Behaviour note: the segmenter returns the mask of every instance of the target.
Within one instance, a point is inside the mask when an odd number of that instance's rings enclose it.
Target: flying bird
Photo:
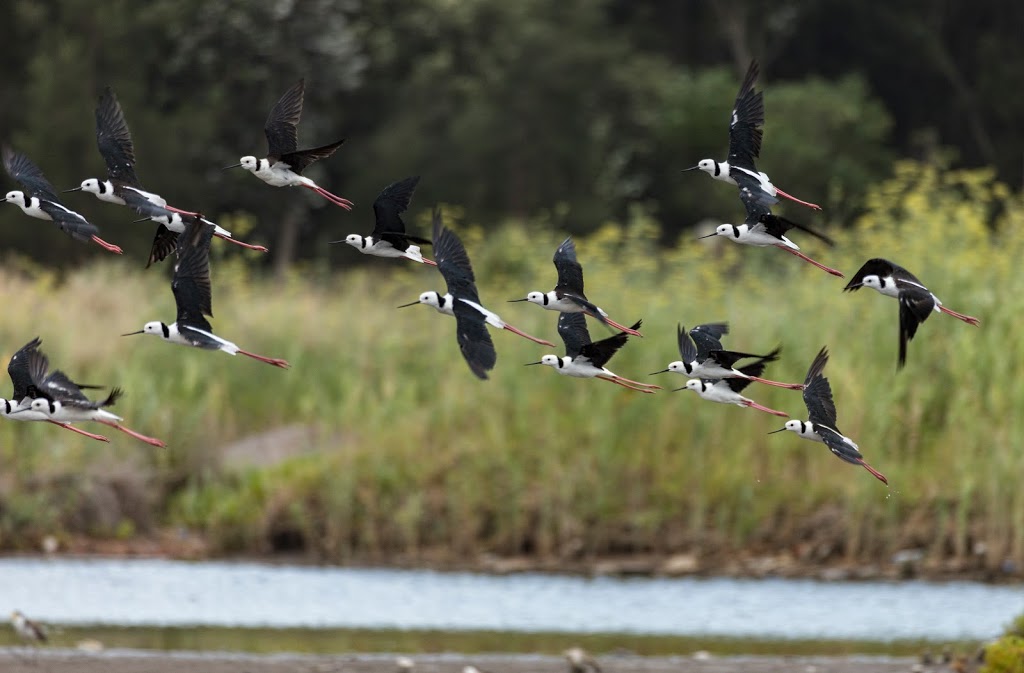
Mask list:
[[[235,344],[214,334],[211,326],[204,316],[212,317],[211,286],[209,260],[210,245],[213,235],[213,227],[205,223],[200,215],[190,218],[185,232],[178,238],[178,258],[172,282],[172,288],[177,309],[176,321],[169,325],[159,321],[152,321],[145,324],[143,329],[122,335],[149,334],[158,336],[167,342],[204,349],[223,351],[232,355],[239,354],[282,368],[288,368],[289,364],[285,360],[266,357],[242,349]]]
[[[335,204],[347,210],[351,210],[353,203],[322,188],[312,180],[302,175],[304,169],[317,161],[328,158],[344,143],[344,139],[317,148],[297,150],[297,126],[302,112],[304,96],[304,79],[300,79],[298,83],[288,90],[273,107],[265,123],[264,129],[268,144],[268,153],[265,159],[249,155],[242,157],[239,162],[224,169],[243,167],[268,184],[278,187],[301,186],[315,192]]]
[[[436,266],[435,262],[423,257],[419,245],[430,245],[432,241],[408,234],[401,215],[408,207],[420,177],[414,176],[389,185],[378,196],[373,204],[375,227],[370,235],[349,234],[345,239],[330,242],[331,244],[346,243],[363,253],[383,257],[403,257],[417,262]]]
[[[167,446],[164,442],[137,432],[120,424],[122,418],[103,408],[111,406],[123,395],[119,388],[113,388],[110,393],[103,401],[90,401],[82,392],[82,387],[72,381],[60,369],[50,372],[48,358],[39,349],[30,349],[26,354],[32,385],[29,396],[34,398],[28,408],[33,411],[42,413],[52,420],[65,423],[85,421],[95,421],[114,428],[150,445],[160,447]],[[18,414],[25,412],[23,410],[12,412]]]
[[[823,347],[812,363],[806,375],[803,397],[808,413],[808,421],[792,419],[787,421],[783,427],[769,434],[788,430],[807,440],[823,443],[840,459],[849,463],[862,466],[883,483],[888,484],[887,478],[865,462],[857,444],[839,431],[836,423],[837,415],[830,385],[823,372],[829,358],[827,348]]]
[[[753,381],[752,377],[758,377],[762,374],[766,364],[764,360],[760,360],[752,364],[742,367],[737,370],[748,378],[703,379],[699,378],[689,379],[684,386],[675,390],[691,390],[707,401],[753,408],[762,411],[778,416],[785,417],[789,415],[783,412],[771,409],[743,396],[741,392]]]
[[[24,155],[17,152],[5,145],[2,150],[3,163],[7,173],[23,187],[25,191],[8,191],[5,196],[5,201],[19,206],[27,215],[39,219],[53,221],[61,230],[82,242],[93,242],[107,250],[116,254],[122,254],[121,248],[105,241],[98,236],[99,229],[78,213],[69,209],[61,203],[52,184],[48,181],[40,169]]]
[[[650,374],[654,375],[671,372],[703,379],[741,378],[787,389],[802,389],[804,385],[783,383],[745,374],[733,366],[740,360],[754,358],[766,364],[777,360],[782,348],[776,348],[770,354],[762,355],[724,350],[714,333],[721,336],[728,327],[723,323],[696,326],[689,334],[681,324],[677,326],[677,338],[681,359],[670,363],[667,368]],[[698,334],[697,338],[705,345],[717,345],[717,347],[701,349],[693,344],[690,334]]]
[[[612,320],[604,310],[589,301],[584,292],[584,283],[582,267],[577,258],[575,245],[571,238],[565,239],[556,250],[553,259],[558,277],[555,289],[547,293],[536,291],[530,292],[525,298],[511,300],[511,302],[528,301],[548,310],[558,311],[564,313],[583,313],[596,319],[602,323],[633,336],[643,336],[633,328],[626,327]]]
[[[749,190],[762,205],[771,206],[778,202],[777,195],[816,210],[821,210],[820,206],[796,198],[776,187],[765,173],[757,170],[755,164],[761,148],[764,120],[763,92],[754,90],[760,70],[756,61],[751,61],[736,99],[730,120],[728,161],[718,162],[712,159],[703,159],[696,165],[684,171],[702,170],[714,178]]]
[[[446,282],[447,292],[444,296],[435,291],[428,291],[421,294],[418,300],[398,307],[402,308],[422,304],[432,307],[440,313],[462,319],[458,330],[460,347],[472,370],[479,376],[480,365],[491,361],[485,341],[474,342],[472,337],[478,333],[477,323],[481,321],[496,328],[506,330],[537,343],[553,347],[551,342],[532,336],[507,323],[497,314],[485,308],[481,303],[475,283],[475,276],[467,253],[461,241],[453,232],[442,225],[440,212],[435,210],[433,221],[433,244],[437,253],[439,270]],[[472,354],[481,349],[478,360],[470,361],[467,354]]]
[[[579,378],[596,378],[614,383],[621,386],[644,393],[653,393],[659,386],[638,382],[619,376],[606,368],[606,364],[627,341],[630,334],[622,332],[596,342],[592,341],[588,332],[584,315],[577,312],[562,312],[558,319],[558,331],[566,348],[566,355],[562,357],[552,354],[544,355],[540,361],[530,363],[526,365],[544,365],[552,367],[561,375]],[[640,326],[642,321],[637,321],[631,329],[635,332]]]
[[[714,232],[699,238],[707,238],[715,236],[722,236],[737,243],[759,247],[776,247],[794,255],[834,276],[843,277],[841,272],[818,262],[800,252],[799,246],[786,236],[786,232],[794,228],[807,233],[832,246],[834,242],[824,235],[796,222],[772,214],[769,208],[757,202],[748,189],[744,188],[741,192],[740,196],[746,208],[747,216],[743,224],[720,224]]]
[[[875,289],[883,295],[896,298],[899,302],[899,344],[898,369],[904,366],[906,358],[907,342],[913,339],[920,324],[924,322],[933,311],[945,313],[973,326],[980,326],[980,319],[950,310],[908,270],[888,260],[880,258],[868,259],[843,289],[852,292],[864,287]]]
[[[41,346],[41,341],[37,336],[18,350],[12,357],[8,365],[8,373],[13,385],[13,391],[11,399],[0,399],[0,415],[19,421],[45,421],[96,440],[108,442],[108,438],[82,430],[67,423],[54,420],[44,413],[30,409],[31,401],[43,393],[37,390],[32,375],[29,356]],[[99,387],[85,384],[73,384],[82,389]]]
[[[79,186],[65,192],[82,191],[94,194],[99,200],[129,207],[136,212],[146,217],[141,221],[150,220],[160,223],[153,246],[150,262],[162,260],[169,251],[173,251],[177,235],[185,229],[182,215],[191,216],[196,214],[170,206],[164,198],[157,194],[143,190],[137,176],[135,166],[136,162],[132,137],[122,109],[116,96],[108,86],[99,99],[95,112],[97,145],[107,167],[107,179],[90,178],[83,181]],[[267,248],[242,242],[233,238],[230,232],[217,226],[214,235],[246,248],[266,252]],[[166,239],[170,241],[170,247],[163,243]]]

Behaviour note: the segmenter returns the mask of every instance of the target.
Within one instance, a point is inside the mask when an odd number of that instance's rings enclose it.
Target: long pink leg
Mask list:
[[[265,363],[267,363],[280,368],[289,368],[290,364],[286,360],[266,357],[240,349],[237,353],[247,356]]]
[[[198,212],[188,211],[176,208],[169,205],[165,205],[164,208],[169,211],[183,215],[194,217],[200,214]]]
[[[548,341],[534,337],[506,323],[504,325],[504,329],[539,344],[554,348],[554,344]]]
[[[327,199],[336,205],[350,211],[354,204],[350,201],[334,194],[316,185],[307,185],[303,184],[303,186],[308,188]]]
[[[766,407],[755,402],[751,400],[747,399],[745,406],[751,407],[771,414],[780,417],[788,418],[789,414]]]
[[[862,459],[858,460],[858,462],[873,475],[878,479],[887,485],[888,485],[888,481],[886,477],[882,474],[873,468]]]
[[[642,393],[653,394],[653,390],[642,388],[632,386],[622,380],[601,375],[598,375],[596,378],[606,381],[611,382],[626,388]]]
[[[658,390],[663,389],[657,385],[634,381],[621,376],[614,374],[616,379],[633,385],[643,387],[643,388],[658,389]]]
[[[161,440],[147,436],[141,434],[117,423],[105,420],[96,421],[119,430],[150,445],[162,448],[166,447],[166,444]]]
[[[217,237],[234,244],[245,248],[262,252],[268,252],[268,248],[258,245],[249,244],[231,237],[219,234],[215,234]]]
[[[406,258],[416,262],[421,262],[424,264],[432,266],[438,266],[436,262],[425,257],[420,256],[418,259],[410,256],[406,256]]]
[[[777,195],[778,195],[790,200],[818,211],[822,210],[819,205],[801,200],[775,187]]]
[[[108,438],[104,436],[91,433],[88,432],[75,427],[67,423],[55,421],[50,419],[46,419],[51,423],[80,434],[99,441],[109,442]]]
[[[777,244],[776,247],[784,250],[806,261],[830,274],[844,279],[844,274],[837,270],[826,266],[808,257],[799,251],[793,249],[781,244]]]
[[[640,332],[624,326],[614,321],[610,318],[604,315],[603,321],[614,328],[631,335],[639,337],[643,336]]]
[[[764,384],[791,390],[802,390],[805,388],[804,384],[793,383],[795,384],[779,382],[752,376],[745,376],[746,379]]]
[[[122,249],[118,246],[107,242],[95,235],[91,236],[91,240],[105,249],[116,254],[123,254]]]
[[[939,305],[939,310],[944,313],[974,326],[980,326],[980,319],[956,312],[942,305]]]

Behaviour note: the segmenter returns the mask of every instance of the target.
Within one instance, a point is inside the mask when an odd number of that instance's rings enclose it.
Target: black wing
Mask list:
[[[558,278],[555,288],[556,293],[565,293],[581,299],[585,300],[582,266],[577,260],[575,245],[570,236],[564,240],[557,249],[553,257],[553,262],[556,267]]]
[[[934,310],[935,304],[934,297],[929,290],[916,286],[903,284],[900,289],[898,297],[899,307],[899,326],[900,338],[898,364],[898,368],[905,366],[907,343],[915,336],[918,326],[927,319]]]
[[[476,376],[482,379],[487,379],[487,371],[493,369],[496,363],[496,352],[488,330],[486,324],[484,315],[471,306],[461,301],[455,300],[452,307],[457,322],[457,340],[462,354],[470,368]]]
[[[29,195],[54,202],[59,204],[59,198],[53,186],[45,177],[40,169],[24,155],[5,145],[2,150],[4,167],[8,174],[21,185]]]
[[[681,361],[685,363],[692,363],[697,357],[698,351],[684,326],[677,324],[677,337],[678,349],[681,357]]]
[[[30,382],[26,390],[26,396],[33,398],[44,398],[49,400],[60,399],[47,384],[49,364],[47,356],[37,349],[31,349],[26,352],[26,369]]]
[[[584,313],[560,313],[557,325],[558,332],[565,346],[566,355],[572,359],[579,355],[584,347],[593,343],[586,325],[586,319]]]
[[[766,366],[766,360],[759,360],[759,361],[743,367],[739,368],[738,371],[749,376],[761,377]],[[748,379],[740,378],[729,378],[724,380],[729,387],[735,392],[739,393],[747,387],[752,381]]]
[[[41,344],[40,338],[36,337],[18,350],[12,357],[8,365],[8,373],[14,388],[12,399],[15,403],[19,402],[27,396],[29,389],[33,384],[29,361],[30,353],[35,352]]]
[[[830,246],[834,246],[834,242],[826,236],[810,228],[796,222],[769,213],[761,215],[758,221],[765,231],[771,235],[781,239],[785,232],[794,228],[807,233],[821,240]]]
[[[919,282],[909,271],[887,260],[880,258],[873,258],[868,260],[862,265],[843,289],[843,291],[855,291],[861,288],[865,276],[876,275],[880,277],[894,276],[898,275]]]
[[[433,243],[435,250],[435,260],[439,270],[447,283],[447,291],[454,298],[467,299],[479,304],[480,302],[475,283],[475,279],[471,264],[463,244],[456,234],[442,225],[440,210],[435,209],[433,213]],[[455,301],[453,308],[461,302]]]
[[[733,177],[740,186],[739,195],[747,214],[745,223],[751,226],[761,221],[762,217],[771,214],[770,206],[778,202],[777,198],[771,196],[760,188],[758,180],[738,170]]]
[[[708,353],[713,350],[722,348],[720,338],[729,332],[728,323],[710,323],[699,325],[690,330],[689,334],[696,346],[696,360],[702,361],[708,357]]]
[[[160,224],[157,229],[154,238],[146,268],[148,268],[155,262],[161,262],[168,256],[177,250],[179,234],[168,229],[166,225]]]
[[[268,144],[268,157],[277,158],[289,153],[295,152],[298,146],[297,139],[297,127],[302,111],[304,96],[304,79],[301,79],[280,98],[271,110],[265,123],[264,129]],[[298,172],[293,165],[292,169]]]
[[[40,198],[40,209],[44,211],[60,229],[77,240],[87,242],[99,233],[98,228],[76,212],[69,209],[57,202]]]
[[[721,366],[731,368],[740,360],[750,358],[757,358],[761,363],[765,364],[776,361],[782,347],[778,347],[766,355],[763,355],[717,349],[710,350],[707,355],[708,359]]]
[[[392,184],[385,188],[378,196],[374,202],[375,227],[371,235],[375,240],[384,240],[392,244],[395,248],[403,250],[407,248],[410,242],[429,245],[431,241],[406,234],[405,224],[402,220],[400,214],[406,211],[419,181],[419,176],[414,176]]]
[[[830,427],[838,432],[837,421],[837,414],[829,381],[822,373],[829,359],[829,354],[827,348],[823,347],[811,364],[805,378],[805,387],[802,393],[803,399],[808,412],[808,418],[815,427],[822,426]]]
[[[864,465],[863,461],[863,457],[859,450],[846,441],[840,432],[831,427],[825,426],[819,426],[815,424],[814,430],[822,439],[834,455],[848,463],[859,465]]]
[[[45,376],[38,387],[45,392],[48,398],[59,400],[63,403],[66,402],[89,402],[88,398],[83,394],[79,385],[72,381],[62,370],[57,370]]]
[[[757,61],[751,61],[736,99],[730,122],[729,165],[755,170],[754,160],[759,157],[764,119],[763,93],[754,91],[759,71]]]
[[[106,164],[109,178],[132,186],[138,186],[139,182],[134,169],[135,159],[132,138],[121,107],[114,93],[108,86],[100,98],[95,112],[97,144]]]
[[[178,238],[178,258],[172,282],[172,289],[176,302],[178,323],[193,326],[211,332],[211,327],[204,315],[212,316],[209,252],[214,227],[202,221],[201,217],[190,217],[186,229]]]
[[[603,367],[620,348],[627,342],[629,335],[625,332],[620,332],[616,334],[601,340],[584,345],[580,349],[580,355],[588,359],[594,366],[599,368]],[[639,330],[642,321],[638,321],[630,328],[634,330]]]
[[[330,157],[345,141],[345,138],[330,144],[315,148],[298,151],[293,151],[279,155],[277,160],[289,166],[294,173],[301,174],[304,169],[317,161]]]

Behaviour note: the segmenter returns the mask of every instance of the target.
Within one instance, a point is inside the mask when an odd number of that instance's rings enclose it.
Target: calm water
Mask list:
[[[994,636],[1016,615],[1024,612],[1024,587],[968,583],[886,582],[824,583],[806,580],[785,580],[586,578],[532,574],[494,576],[468,573],[277,566],[251,563],[187,562],[156,560],[55,559],[0,559],[0,616],[19,608],[46,622],[74,625],[478,630],[589,633],[623,633],[796,639],[927,640],[985,639]]]

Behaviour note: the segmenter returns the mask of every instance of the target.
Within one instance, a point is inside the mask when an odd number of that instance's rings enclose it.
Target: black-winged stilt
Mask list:
[[[42,341],[37,337],[18,350],[12,357],[8,365],[8,372],[14,388],[11,399],[7,400],[0,399],[0,415],[17,421],[45,421],[99,441],[110,441],[106,437],[84,431],[67,423],[55,421],[43,413],[30,409],[31,401],[40,394],[34,385],[30,365],[30,355],[38,349]],[[98,388],[85,384],[74,384],[79,388]]]
[[[46,631],[42,624],[34,620],[29,619],[19,610],[14,610],[11,614],[10,618],[12,626],[17,634],[21,639],[31,643],[43,643],[47,642],[48,638]]]
[[[752,364],[742,367],[737,370],[748,378],[703,379],[699,378],[689,379],[684,386],[675,390],[690,390],[695,392],[703,399],[713,402],[735,405],[752,408],[782,417],[789,416],[783,412],[771,409],[743,396],[741,392],[751,383],[754,377],[759,377],[763,372],[766,364],[765,360],[760,360]]]
[[[530,363],[526,365],[544,365],[552,367],[561,375],[579,378],[595,378],[612,382],[624,387],[644,393],[653,393],[659,386],[639,382],[624,378],[607,369],[605,365],[627,341],[630,334],[624,331],[596,342],[591,341],[584,315],[579,312],[561,312],[558,319],[558,331],[565,345],[566,355],[562,357],[552,354],[544,355],[540,361]],[[637,321],[630,330],[635,331],[640,327],[642,321]]]
[[[53,186],[45,177],[40,169],[25,156],[5,145],[2,150],[4,167],[9,175],[27,191],[11,191],[6,193],[5,201],[18,205],[27,215],[39,219],[53,221],[61,230],[82,242],[93,242],[107,250],[116,254],[122,254],[121,248],[105,241],[98,236],[98,228],[78,213],[69,209],[61,203]]]
[[[269,148],[266,158],[259,158],[250,155],[242,157],[238,163],[224,168],[242,167],[268,184],[278,187],[302,186],[313,191],[346,210],[351,210],[353,203],[328,191],[301,174],[304,169],[317,161],[328,158],[344,143],[344,139],[324,146],[302,150],[297,149],[297,127],[302,111],[304,96],[304,78],[297,83],[280,98],[272,109],[265,123],[264,129]]]
[[[440,313],[458,318],[462,314],[461,325],[471,325],[481,320],[496,328],[506,330],[537,343],[553,347],[551,342],[532,336],[507,323],[497,314],[482,306],[475,283],[475,278],[469,258],[461,241],[453,232],[442,225],[440,211],[435,210],[433,217],[433,245],[436,252],[438,269],[446,281],[447,292],[444,296],[435,291],[428,291],[421,294],[418,300],[397,307],[401,308],[422,304],[432,307]],[[465,354],[474,350],[472,344],[464,347],[462,340],[463,327],[457,328],[460,335],[460,346]],[[471,361],[470,366],[479,377],[478,370]],[[474,325],[467,333],[467,337],[477,329]],[[480,361],[489,361],[489,354]]]
[[[159,321],[147,322],[141,330],[121,335],[149,334],[157,336],[170,343],[210,350],[219,350],[233,355],[240,354],[282,368],[289,368],[289,363],[284,360],[267,357],[243,350],[239,346],[212,333],[212,327],[204,316],[212,316],[211,289],[209,258],[210,245],[213,235],[213,227],[203,221],[201,215],[188,218],[187,228],[178,240],[178,258],[172,282],[172,287],[177,309],[176,321],[169,325]]]
[[[803,388],[803,384],[795,384],[783,383],[749,375],[734,367],[735,363],[744,359],[755,358],[764,363],[776,361],[781,351],[778,347],[766,355],[753,354],[726,350],[719,348],[706,349],[702,356],[689,335],[695,333],[707,343],[717,342],[718,338],[707,334],[711,328],[727,328],[723,323],[698,326],[688,334],[682,325],[677,325],[677,336],[681,360],[671,362],[666,369],[650,374],[654,375],[671,372],[701,379],[742,378],[782,388],[798,390]]]
[[[54,421],[66,423],[88,421],[95,421],[114,428],[150,445],[163,448],[167,445],[161,440],[144,435],[119,424],[124,419],[102,408],[113,405],[122,395],[120,388],[113,388],[110,393],[104,400],[96,401],[89,400],[81,391],[82,386],[72,381],[60,370],[49,372],[49,360],[39,349],[30,349],[26,354],[33,388],[30,392],[30,397],[34,397],[29,408],[33,411],[42,413]],[[25,413],[24,409],[13,413]]]
[[[144,217],[164,225],[158,230],[149,262],[161,261],[168,254],[167,245],[160,242],[169,239],[171,252],[174,247],[175,234],[185,231],[181,215],[191,216],[196,214],[172,207],[159,195],[142,189],[135,170],[136,162],[132,138],[122,109],[115,95],[108,86],[99,99],[95,113],[97,145],[107,167],[107,180],[92,178],[84,180],[79,187],[67,190],[65,192],[82,191],[94,194],[101,201],[128,206]],[[237,245],[266,253],[267,248],[242,242],[233,238],[230,232],[217,226],[215,235]]]
[[[898,368],[904,367],[906,357],[907,342],[913,339],[919,325],[925,321],[933,311],[945,313],[971,325],[979,326],[980,322],[977,318],[953,311],[944,306],[941,301],[908,270],[888,260],[880,258],[868,259],[843,289],[844,291],[855,291],[863,287],[872,288],[884,295],[895,298],[899,301],[899,347]]]
[[[738,225],[730,224],[719,225],[713,233],[699,238],[709,238],[715,236],[722,236],[737,243],[759,247],[776,247],[786,251],[837,277],[843,277],[842,272],[819,263],[799,251],[799,247],[784,234],[791,229],[795,228],[810,234],[831,246],[833,242],[828,237],[805,226],[784,218],[773,215],[769,208],[756,202],[747,188],[741,190],[740,197],[746,208],[747,216],[743,224]]]
[[[764,119],[763,93],[754,91],[759,71],[757,61],[751,61],[736,98],[730,121],[728,161],[718,162],[712,159],[703,159],[697,165],[684,170],[688,171],[700,169],[716,179],[750,190],[761,204],[769,206],[778,202],[777,195],[817,210],[821,210],[820,206],[796,198],[776,187],[765,173],[757,170],[754,161],[759,157]]]
[[[865,462],[857,444],[838,430],[836,423],[837,415],[830,385],[823,372],[829,358],[827,348],[823,347],[810,366],[806,376],[803,397],[808,413],[809,421],[804,421],[793,419],[786,422],[784,427],[769,434],[788,430],[807,440],[824,443],[834,455],[846,462],[862,466],[883,483],[889,484],[886,477]]]
[[[349,234],[345,239],[330,242],[331,244],[346,243],[365,254],[386,257],[402,257],[418,262],[437,266],[434,261],[424,258],[419,245],[430,245],[432,241],[407,234],[405,224],[399,215],[407,209],[419,180],[419,176],[413,176],[389,185],[378,195],[373,204],[375,227],[370,235]]]
[[[643,336],[633,328],[623,326],[609,318],[606,312],[588,300],[584,292],[584,283],[582,267],[577,258],[574,243],[570,237],[565,239],[556,250],[553,259],[558,277],[555,289],[547,293],[536,291],[531,292],[524,298],[509,301],[514,302],[528,301],[548,310],[558,311],[564,313],[583,313],[592,317],[603,323],[632,336]]]

